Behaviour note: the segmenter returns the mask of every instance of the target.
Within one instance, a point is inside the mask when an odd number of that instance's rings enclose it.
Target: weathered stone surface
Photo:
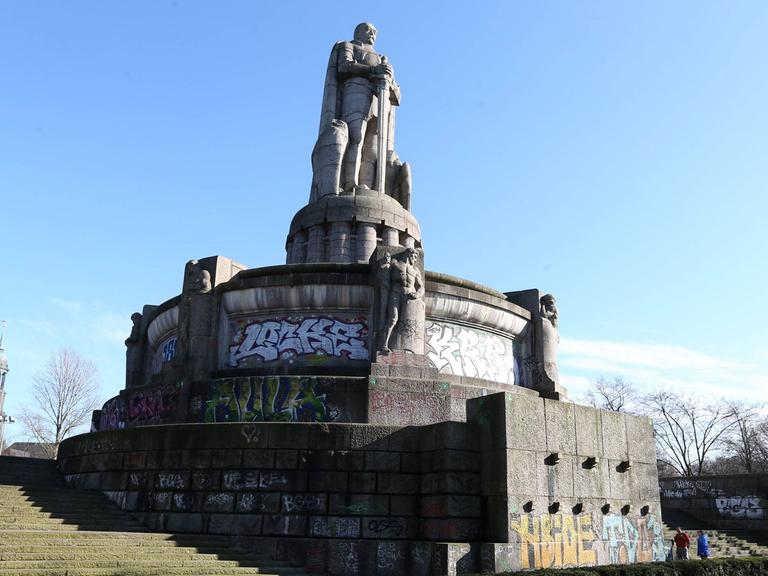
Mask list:
[[[627,460],[628,456],[628,450],[625,420],[625,415],[622,413],[607,411],[601,411],[602,429],[604,452],[606,458],[617,460]]]
[[[603,445],[602,425],[601,420],[600,411],[592,407],[573,404],[574,408],[576,431],[576,451],[580,456],[589,457],[600,457],[604,454]]]
[[[626,414],[625,418],[628,446],[628,455],[630,460],[634,462],[640,462],[650,464],[655,464],[656,460],[655,445],[653,439],[653,428],[652,423],[649,418]]]
[[[576,452],[576,433],[574,404],[562,402],[554,400],[544,400],[544,406],[546,417],[546,449],[551,452],[559,452],[572,454]]]

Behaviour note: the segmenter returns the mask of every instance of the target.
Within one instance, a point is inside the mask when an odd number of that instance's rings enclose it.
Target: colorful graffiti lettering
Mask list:
[[[169,362],[176,356],[177,338],[173,337],[163,344],[162,349],[162,354],[163,362]]]
[[[165,384],[156,387],[137,391],[129,391],[127,402],[127,416],[126,423],[130,426],[143,425],[162,422],[174,413],[176,409],[178,392],[176,386]]]
[[[125,422],[126,408],[124,400],[120,396],[116,396],[105,403],[102,408],[100,418],[98,430],[106,430],[121,429],[125,427]]]
[[[609,515],[604,517],[603,521],[602,538],[607,544],[609,563],[617,564],[665,560],[665,554],[662,528],[655,515],[650,515],[633,519],[626,516]]]
[[[600,563],[628,563],[664,560],[665,554],[662,527],[653,513],[643,517],[631,518],[621,515],[595,515],[545,514],[538,516],[530,515],[514,515],[511,520],[511,529],[519,536],[520,554],[520,568],[543,568],[598,564],[598,554]]]
[[[274,320],[256,320],[245,324],[235,331],[234,339],[229,352],[229,366],[237,367],[243,359],[254,356],[257,361],[268,362],[300,356],[343,357],[353,360],[368,360],[370,355],[366,346],[367,326],[364,319],[347,322],[335,318],[320,317],[300,319],[294,322],[290,319]]]
[[[318,393],[316,389],[317,385],[315,379],[304,377],[265,377],[237,378],[212,382],[209,386],[208,400],[203,404],[203,420],[207,422],[241,422],[264,421],[309,422],[324,422],[336,420],[339,411],[328,408],[325,394]]]
[[[165,364],[173,360],[176,355],[178,344],[178,337],[173,335],[159,344],[154,353],[152,359],[152,373],[156,374],[160,372]]]
[[[521,568],[534,568],[576,565],[594,565],[597,561],[596,553],[592,548],[592,543],[595,539],[592,523],[592,517],[588,515],[578,516],[561,514],[557,515],[544,514],[539,516],[521,515],[511,520],[511,529],[520,536],[520,556]]]
[[[511,384],[516,382],[515,370],[515,361],[512,341],[496,335],[459,326],[441,323],[427,324],[427,354],[430,360],[440,372],[471,377],[481,378]]]

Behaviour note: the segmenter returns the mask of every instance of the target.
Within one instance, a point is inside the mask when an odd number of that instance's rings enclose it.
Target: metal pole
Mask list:
[[[5,380],[7,371],[3,368],[0,368],[0,455],[2,455],[4,444],[4,437],[6,422],[10,418],[4,413],[5,387]],[[4,336],[7,323],[4,319],[0,324],[2,329],[0,333],[0,358],[2,358]]]
[[[386,161],[387,151],[387,140],[389,124],[386,114],[389,95],[389,79],[386,75],[378,79],[378,117],[377,121],[378,133],[378,137],[377,141],[378,147],[377,176],[377,190],[381,193],[386,193],[385,188]],[[381,60],[382,65],[387,63],[387,57],[382,55]]]

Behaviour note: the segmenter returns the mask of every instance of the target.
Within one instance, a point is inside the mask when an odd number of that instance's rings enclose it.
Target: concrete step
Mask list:
[[[308,576],[304,569],[291,566],[286,562],[267,560],[249,550],[233,546],[226,535],[176,534],[149,532],[128,514],[121,511],[101,492],[76,490],[65,487],[54,462],[48,461],[31,462],[25,459],[10,459],[0,456],[0,576],[155,576],[214,576],[219,575]]]
[[[282,576],[277,573],[261,571],[257,568],[241,567],[230,567],[226,566],[220,567],[209,566],[203,567],[178,567],[174,568],[154,567],[144,567],[138,568],[122,567],[118,571],[114,568],[74,568],[70,567],[58,568],[15,568],[5,569],[0,564],[0,576],[234,576],[243,575]]]
[[[169,568],[204,565],[227,567],[249,566],[248,564],[233,560],[221,560],[216,558],[202,557],[193,555],[189,557],[165,557],[158,559],[154,558],[150,559],[130,558],[107,559],[89,558],[54,560],[9,560],[3,559],[0,563],[0,567],[7,568],[113,568],[121,567],[142,568],[146,567],[150,568],[155,566]]]
[[[153,541],[164,542],[170,545],[203,545],[207,543],[214,545],[229,545],[229,537],[222,535],[194,534],[177,535],[172,533],[152,532],[140,532],[103,531],[75,532],[67,534],[58,534],[54,533],[48,534],[44,531],[30,531],[26,533],[19,531],[4,531],[0,530],[0,546],[8,542],[15,536],[18,540],[32,542],[54,537],[60,539],[94,541],[98,539],[115,542],[116,537],[122,542],[126,540],[139,541]]]
[[[89,547],[83,546],[70,549],[53,547],[43,550],[30,546],[24,547],[0,547],[0,561],[28,561],[37,560],[41,561],[56,560],[76,560],[81,559],[108,560],[135,559],[137,555],[136,547]],[[227,559],[223,552],[220,557],[219,552],[204,552],[196,548],[167,547],[162,553],[163,558],[184,559],[194,558],[207,561],[222,559]]]

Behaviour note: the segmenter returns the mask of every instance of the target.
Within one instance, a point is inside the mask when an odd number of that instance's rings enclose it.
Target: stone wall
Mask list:
[[[496,394],[468,400],[467,421],[477,426],[481,439],[481,470],[486,540],[505,543],[484,551],[484,570],[507,570],[663,560],[665,555],[658,490],[652,427],[649,419],[525,395]]]
[[[70,485],[104,491],[123,508],[134,512],[150,527],[164,530],[231,534],[270,546],[293,539],[312,558],[324,549],[324,569],[333,574],[393,574],[419,557],[454,572],[639,562],[665,558],[651,424],[648,419],[594,409],[524,393],[498,393],[467,400],[467,422],[447,422],[406,427],[363,424],[317,423],[222,423],[151,426],[82,435],[63,442],[58,457]],[[339,553],[358,569],[340,568]],[[379,562],[391,568],[368,570]],[[401,378],[386,377],[389,386]]]
[[[417,428],[404,428],[335,424],[326,425],[277,423],[155,426],[80,436],[63,444],[59,454],[68,483],[76,487],[103,490],[124,509],[138,512],[147,526],[174,531],[330,538],[409,539],[464,541],[481,539],[479,456],[477,439],[464,424],[448,422]]]
[[[665,508],[680,510],[716,528],[768,531],[768,523],[766,509],[768,509],[768,474],[704,476],[685,478],[666,478],[660,479],[662,503]]]
[[[376,348],[375,279],[368,264],[319,263],[247,269],[219,256],[188,262],[181,294],[158,306],[145,306],[128,339],[126,389],[117,397],[109,400],[94,418],[95,431],[152,424],[198,422],[202,404],[217,396],[216,386],[227,388],[229,378],[278,376],[282,378],[326,377],[338,380],[341,390],[324,389],[322,393],[335,409],[324,412],[342,416],[315,418],[321,421],[364,422],[409,425],[452,419],[464,420],[465,400],[483,393],[535,387],[528,368],[534,349],[531,311],[507,300],[503,293],[463,279],[432,272],[425,272],[425,351],[401,362],[407,372],[415,361],[421,372],[415,377],[409,372],[408,394],[414,395],[422,382],[427,385],[418,402],[434,406],[431,420],[387,415],[372,420],[366,410],[381,403],[375,396],[387,396],[380,385],[369,400],[357,387],[350,396],[344,379],[369,377],[371,390],[384,378],[398,375],[375,365],[392,361],[381,357]],[[210,286],[200,279],[201,270],[211,279]],[[321,388],[332,380],[324,379]]]

